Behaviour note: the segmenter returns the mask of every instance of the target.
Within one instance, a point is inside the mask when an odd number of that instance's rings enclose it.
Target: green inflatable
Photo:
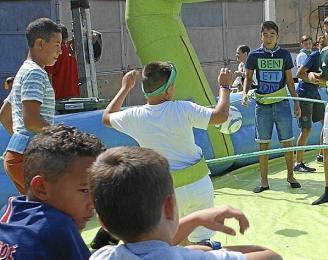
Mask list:
[[[128,28],[138,55],[143,65],[158,60],[175,62],[178,72],[175,87],[175,99],[183,100],[190,99],[199,104],[208,106],[216,104],[215,96],[213,94],[206,78],[194,49],[191,44],[180,15],[182,4],[186,3],[207,2],[203,0],[127,0],[126,7],[126,20]],[[233,146],[230,137],[219,132],[216,128],[211,126],[208,130],[208,136],[211,143],[213,158],[219,158],[234,154]],[[226,168],[231,166],[232,162],[226,162]]]

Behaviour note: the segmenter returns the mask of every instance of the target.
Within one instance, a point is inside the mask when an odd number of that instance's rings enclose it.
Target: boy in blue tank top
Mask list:
[[[254,71],[256,69],[256,77],[259,85],[255,91],[256,100],[255,117],[255,141],[259,143],[260,151],[268,150],[272,136],[273,126],[276,125],[279,140],[284,147],[291,147],[293,138],[292,123],[292,115],[290,109],[289,101],[285,99],[277,99],[273,98],[287,96],[286,82],[289,92],[293,97],[297,97],[291,72],[293,65],[291,56],[289,52],[278,45],[278,27],[273,21],[265,21],[261,27],[261,34],[262,46],[252,51],[249,55],[246,62],[246,78],[244,82],[242,104],[246,106],[248,103],[248,92],[250,88]],[[268,176],[268,155],[260,155],[260,171],[261,181],[260,186],[256,187],[253,191],[258,193],[269,189]],[[294,177],[293,172],[293,152],[286,152],[285,157],[287,168],[287,181],[292,188],[300,188],[301,186]],[[294,101],[294,113],[297,118],[300,116],[300,109],[298,101]]]

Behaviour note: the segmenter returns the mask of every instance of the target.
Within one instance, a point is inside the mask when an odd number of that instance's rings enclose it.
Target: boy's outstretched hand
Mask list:
[[[215,231],[218,231],[234,236],[236,235],[236,231],[232,228],[225,225],[224,224],[225,219],[232,218],[236,219],[239,223],[240,229],[239,228],[240,233],[244,234],[244,233],[249,227],[249,222],[247,218],[240,210],[233,208],[229,206],[221,206],[221,207],[205,209],[193,213],[191,214],[196,214],[198,219],[202,226]]]
[[[139,73],[137,70],[132,70],[125,74],[122,79],[122,88],[124,88],[128,90],[131,90],[135,85],[137,77]]]
[[[233,79],[233,75],[229,69],[227,68],[221,68],[220,72],[218,76],[218,85],[221,86],[231,86],[232,84]]]

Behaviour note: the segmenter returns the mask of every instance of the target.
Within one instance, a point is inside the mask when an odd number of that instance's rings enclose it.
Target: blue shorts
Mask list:
[[[280,142],[284,142],[293,140],[292,117],[289,101],[284,99],[283,101],[272,104],[263,105],[259,104],[256,104],[255,113],[255,141],[259,143],[269,143],[271,142],[273,127],[275,123],[278,135],[278,137]]]

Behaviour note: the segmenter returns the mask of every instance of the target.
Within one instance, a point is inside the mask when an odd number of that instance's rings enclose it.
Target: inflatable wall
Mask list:
[[[56,116],[56,123],[63,123],[67,125],[74,126],[84,131],[94,134],[104,142],[108,147],[123,146],[134,146],[138,145],[136,141],[130,137],[117,131],[112,128],[107,128],[103,126],[101,120],[102,114],[102,110],[86,112]],[[258,147],[254,140],[254,116],[255,102],[251,101],[248,108],[242,107],[240,103],[241,98],[241,94],[237,93],[231,95],[231,103],[242,113],[243,119],[243,123],[239,131],[229,136],[223,135],[231,140],[235,154],[242,154],[257,151]],[[218,158],[213,152],[210,136],[207,131],[199,129],[194,129],[194,134],[196,142],[202,149],[206,160]],[[231,169],[240,167],[257,162],[259,157],[254,157],[241,160],[229,161],[230,168],[227,168],[227,163],[223,163],[211,164],[210,168],[213,175],[221,175]],[[9,196],[17,194],[16,190],[9,179],[6,175],[3,168],[3,161],[0,159],[0,206],[4,204]],[[315,123],[309,140],[309,144],[319,144],[319,137],[321,129],[320,123]],[[9,137],[4,128],[0,124],[0,154],[4,153]],[[278,141],[276,131],[274,131],[273,141],[270,148],[276,148],[281,147]],[[293,121],[294,136],[297,137],[299,131],[296,118]],[[224,149],[225,146],[224,139],[221,139],[221,143],[218,144],[218,149]],[[321,96],[327,101],[328,97],[323,89]],[[279,156],[282,154],[275,154],[271,158]]]

